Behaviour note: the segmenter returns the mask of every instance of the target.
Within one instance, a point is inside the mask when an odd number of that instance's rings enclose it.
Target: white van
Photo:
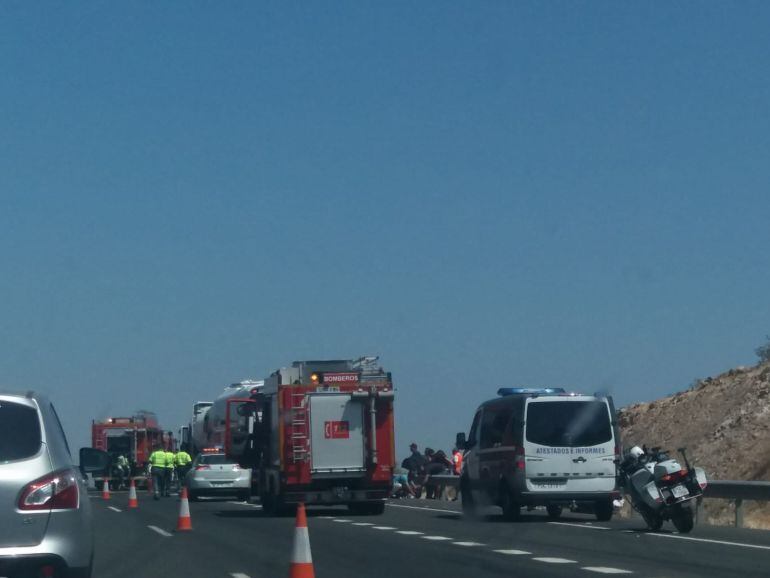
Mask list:
[[[620,441],[612,397],[568,393],[560,388],[531,389],[527,388],[503,388],[498,391],[499,397],[484,403],[477,409],[468,437],[463,432],[457,435],[457,447],[465,450],[460,484],[463,508],[466,513],[473,514],[478,506],[496,505],[501,507],[506,518],[514,519],[519,516],[520,508],[545,505],[550,518],[559,518],[565,505],[574,505],[594,512],[598,520],[609,521],[613,512],[612,502],[620,497],[616,480]]]

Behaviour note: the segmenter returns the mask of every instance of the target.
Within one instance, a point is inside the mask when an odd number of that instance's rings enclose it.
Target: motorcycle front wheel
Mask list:
[[[681,533],[688,533],[693,529],[695,520],[693,504],[690,501],[677,504],[674,509],[671,516],[672,521],[677,530]]]

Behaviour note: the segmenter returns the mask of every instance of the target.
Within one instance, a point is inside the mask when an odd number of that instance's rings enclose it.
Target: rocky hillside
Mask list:
[[[711,479],[734,480],[770,480],[770,362],[748,368],[736,368],[716,377],[704,379],[688,390],[652,402],[635,404],[619,410],[619,421],[625,446],[637,445],[660,446],[673,451],[682,446],[687,447],[691,460],[704,468]],[[756,527],[770,527],[770,505],[753,505],[747,510],[746,525]],[[713,523],[725,523],[732,519],[728,505],[720,500],[706,500],[707,510]]]

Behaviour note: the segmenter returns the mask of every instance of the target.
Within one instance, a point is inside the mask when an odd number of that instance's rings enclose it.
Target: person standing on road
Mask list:
[[[183,447],[176,455],[175,463],[180,493],[184,482],[185,478],[190,469],[192,459],[183,446]]]
[[[164,491],[163,495],[168,498],[170,495],[171,486],[174,472],[175,462],[175,455],[169,446],[165,453],[165,478]]]
[[[415,497],[420,498],[422,491],[422,483],[425,473],[425,466],[427,462],[426,458],[418,451],[418,447],[416,443],[412,443],[409,447],[410,451],[410,456],[404,459],[401,466],[408,471],[408,479],[414,491]]]
[[[153,483],[154,500],[158,500],[160,496],[165,495],[166,464],[166,452],[157,445],[151,456],[150,454],[149,461]]]

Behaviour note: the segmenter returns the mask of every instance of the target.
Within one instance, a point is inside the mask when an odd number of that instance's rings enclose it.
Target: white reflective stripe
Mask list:
[[[291,563],[312,563],[312,559],[309,540],[309,536],[307,527],[297,527],[295,530],[295,537],[292,554]]]
[[[189,503],[187,499],[182,499],[184,500],[181,500],[180,512],[179,516],[182,517],[190,517],[190,514]]]
[[[555,557],[534,557],[533,560],[541,562],[558,564],[562,564],[577,563],[573,560]]]
[[[119,513],[123,511],[121,509],[112,506],[108,506],[108,509],[112,510]]]
[[[586,571],[599,573],[606,574],[631,574],[632,572],[628,570],[621,569],[609,567],[582,567],[581,569]]]
[[[507,555],[527,555],[531,554],[530,552],[521,550],[511,549],[501,549],[499,550],[494,550],[494,552]]]

